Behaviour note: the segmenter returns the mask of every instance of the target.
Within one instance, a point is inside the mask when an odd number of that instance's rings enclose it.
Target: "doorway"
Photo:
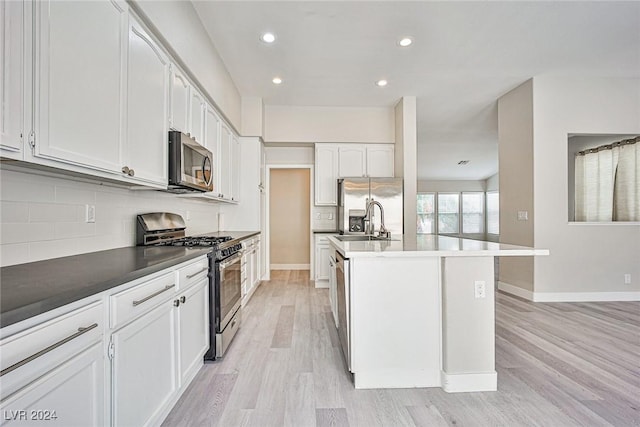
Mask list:
[[[269,229],[268,235],[269,247],[269,264],[270,270],[310,270],[310,211],[311,191],[310,187],[311,179],[311,167],[269,167],[268,205]]]

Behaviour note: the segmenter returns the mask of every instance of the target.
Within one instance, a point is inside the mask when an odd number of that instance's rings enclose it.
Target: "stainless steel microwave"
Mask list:
[[[213,169],[212,165],[213,157],[212,153],[188,135],[178,131],[169,131],[169,190],[175,192],[182,192],[197,191],[208,192],[213,190]]]

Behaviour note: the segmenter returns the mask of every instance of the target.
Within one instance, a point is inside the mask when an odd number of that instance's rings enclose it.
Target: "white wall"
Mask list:
[[[484,181],[485,191],[498,191],[499,189],[499,175],[498,173],[496,174],[491,176]]]
[[[306,143],[325,142],[332,142],[343,143],[347,142],[370,143],[394,143],[394,117],[392,108],[323,107],[319,106],[283,106],[265,105],[265,131],[264,138],[266,142]]]
[[[640,290],[640,224],[569,224],[567,220],[568,205],[567,134],[638,134],[640,130],[640,79],[567,78],[547,76],[535,77],[533,82],[534,151],[535,247],[550,249],[551,255],[547,257],[537,257],[535,264],[535,292],[627,292]],[[623,279],[625,273],[632,274],[632,285],[625,285]],[[501,196],[503,189],[502,170],[501,166]]]
[[[500,242],[528,246],[534,246],[534,237],[533,162],[533,81],[529,80],[499,99],[498,104],[499,171],[500,203]],[[534,287],[533,267],[534,263],[533,257],[502,257],[500,261],[499,281],[531,291]],[[518,211],[527,211],[529,220],[525,221],[516,220]]]
[[[240,95],[227,69],[210,39],[190,1],[155,1],[133,0],[134,4],[142,13],[176,54],[203,88],[211,96],[213,101],[223,114],[239,132],[241,128],[241,100]]]
[[[217,231],[217,205],[206,202],[181,198],[173,194],[154,191],[136,191],[99,184],[82,182],[61,175],[56,177],[37,175],[32,170],[21,172],[3,169],[0,173],[0,265],[4,266],[135,245],[136,215],[142,213],[165,211],[181,214],[185,219],[188,211],[191,219],[186,222],[188,235]],[[86,223],[85,221],[85,204],[96,205],[96,223]]]
[[[241,134],[245,136],[253,136],[262,137],[264,133],[263,129],[264,127],[264,108],[262,98],[258,97],[242,97],[241,107],[242,115],[242,125]]]
[[[314,149],[312,146],[296,147],[281,147],[265,146],[265,163],[269,165],[270,164],[304,165],[314,164]]]
[[[418,181],[417,188],[418,193],[429,192],[484,192],[486,187],[485,181],[467,180],[443,180],[441,181]]]

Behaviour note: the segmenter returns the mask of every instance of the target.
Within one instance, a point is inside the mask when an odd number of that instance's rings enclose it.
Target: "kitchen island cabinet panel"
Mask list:
[[[114,1],[67,2],[53,1],[34,1],[35,12],[36,62],[36,88],[34,109],[36,128],[35,156],[114,173],[121,174],[122,116],[124,105],[123,86],[127,27],[128,7],[122,2]]]

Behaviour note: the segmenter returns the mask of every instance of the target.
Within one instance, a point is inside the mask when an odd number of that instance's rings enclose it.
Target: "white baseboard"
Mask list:
[[[309,270],[310,268],[310,264],[271,264],[270,267],[271,270]]]
[[[329,281],[327,280],[314,280],[314,284],[315,288],[329,288]]]
[[[457,374],[448,374],[441,370],[441,379],[442,389],[447,393],[468,392],[497,391],[497,372],[483,373]]]
[[[509,284],[504,282],[498,281],[498,289],[510,294],[526,299],[530,301],[534,301],[534,293],[528,290]]]
[[[415,370],[398,368],[393,370],[383,371],[378,370],[365,372],[359,371],[353,374],[354,388],[359,389],[394,388],[417,388],[436,387],[440,386],[440,378],[437,370]]]
[[[640,291],[614,292],[532,292],[504,282],[498,282],[498,289],[513,295],[521,297],[534,302],[597,302],[620,301],[640,301]]]

